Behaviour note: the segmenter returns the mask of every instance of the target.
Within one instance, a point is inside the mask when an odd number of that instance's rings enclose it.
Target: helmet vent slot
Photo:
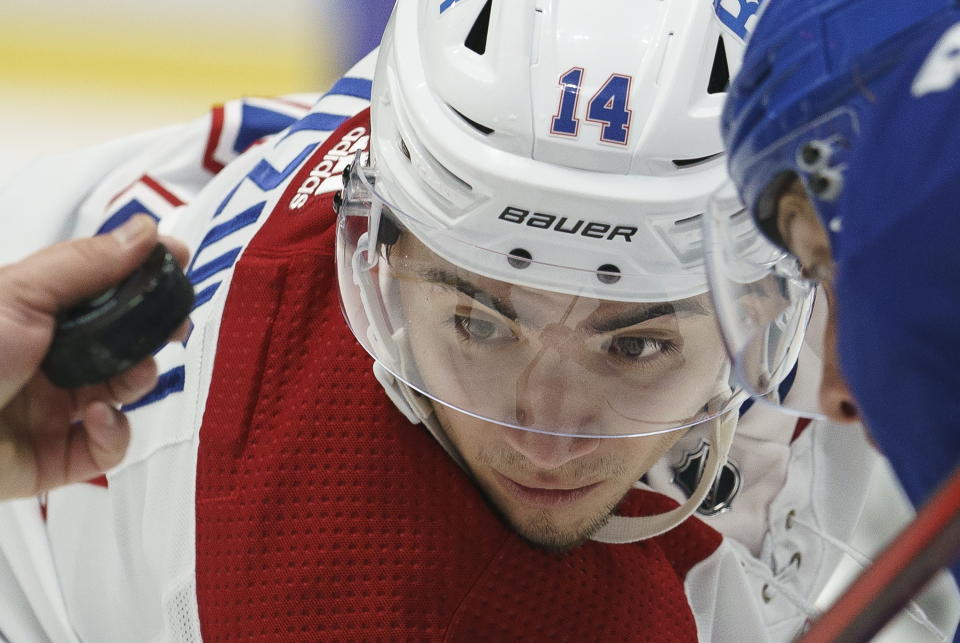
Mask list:
[[[464,43],[467,48],[480,55],[484,55],[486,50],[490,18],[491,12],[492,0],[487,0],[472,27]]]
[[[694,223],[701,219],[702,214],[697,214],[690,217],[675,221],[674,224],[676,226],[682,226],[688,224]]]
[[[730,81],[730,76],[724,43],[722,37],[718,37],[717,46],[707,89],[707,94],[714,94],[727,92]]]
[[[494,129],[485,126],[469,118],[451,106],[451,109],[464,121],[473,128],[484,135],[488,135],[493,133]]]
[[[722,156],[723,152],[712,154],[707,156],[687,159],[676,159],[672,161],[677,168],[682,169],[693,167],[706,163]]]

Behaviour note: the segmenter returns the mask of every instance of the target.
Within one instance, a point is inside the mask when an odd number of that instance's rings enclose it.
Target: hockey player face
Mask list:
[[[717,381],[725,381],[726,361],[707,295],[658,304],[609,301],[526,288],[470,273],[440,259],[407,233],[390,252],[391,269],[396,277],[411,355],[426,390],[447,404],[433,404],[439,421],[488,499],[519,534],[537,545],[562,549],[578,544],[603,525],[628,490],[683,434],[683,430],[666,431],[653,420],[695,417],[717,393]],[[653,435],[613,439],[587,436],[616,434],[617,427],[630,424],[651,427]],[[457,411],[447,400],[466,400],[462,407],[489,409],[488,417],[505,418],[502,424]],[[568,435],[549,435],[544,430]]]
[[[836,343],[836,307],[832,305],[833,294],[834,268],[829,238],[801,182],[796,178],[781,193],[777,201],[776,223],[778,232],[787,250],[797,258],[803,269],[805,276],[818,282],[825,293],[829,304],[829,314],[824,339],[823,370],[819,395],[821,411],[834,422],[845,423],[857,421],[859,416],[853,397],[840,371]]]

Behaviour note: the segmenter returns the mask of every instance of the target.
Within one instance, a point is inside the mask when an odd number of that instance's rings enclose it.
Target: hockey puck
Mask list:
[[[143,264],[119,285],[58,315],[52,344],[42,364],[43,370],[52,383],[63,388],[73,388],[102,382],[122,373],[160,349],[188,316],[193,306],[194,294],[192,285],[166,247],[159,242]]]

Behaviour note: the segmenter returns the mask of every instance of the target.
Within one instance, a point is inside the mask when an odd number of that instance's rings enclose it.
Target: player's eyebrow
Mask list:
[[[631,310],[590,323],[591,328],[598,332],[609,332],[643,323],[659,317],[675,315],[682,313],[688,313],[700,315],[711,315],[709,311],[698,298],[688,298],[681,300],[651,304],[642,304]]]
[[[437,268],[431,268],[420,272],[420,276],[427,281],[448,287],[458,291],[501,314],[512,321],[517,321],[518,315],[511,304],[480,288],[464,277],[446,270]]]

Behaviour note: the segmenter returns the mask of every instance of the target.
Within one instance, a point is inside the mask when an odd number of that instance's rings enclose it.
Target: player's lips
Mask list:
[[[497,480],[501,487],[513,496],[525,504],[529,504],[544,507],[557,507],[571,504],[579,500],[601,484],[600,482],[580,486],[572,487],[568,484],[535,482],[530,484],[537,486],[531,486],[516,481],[498,472],[494,471]]]

